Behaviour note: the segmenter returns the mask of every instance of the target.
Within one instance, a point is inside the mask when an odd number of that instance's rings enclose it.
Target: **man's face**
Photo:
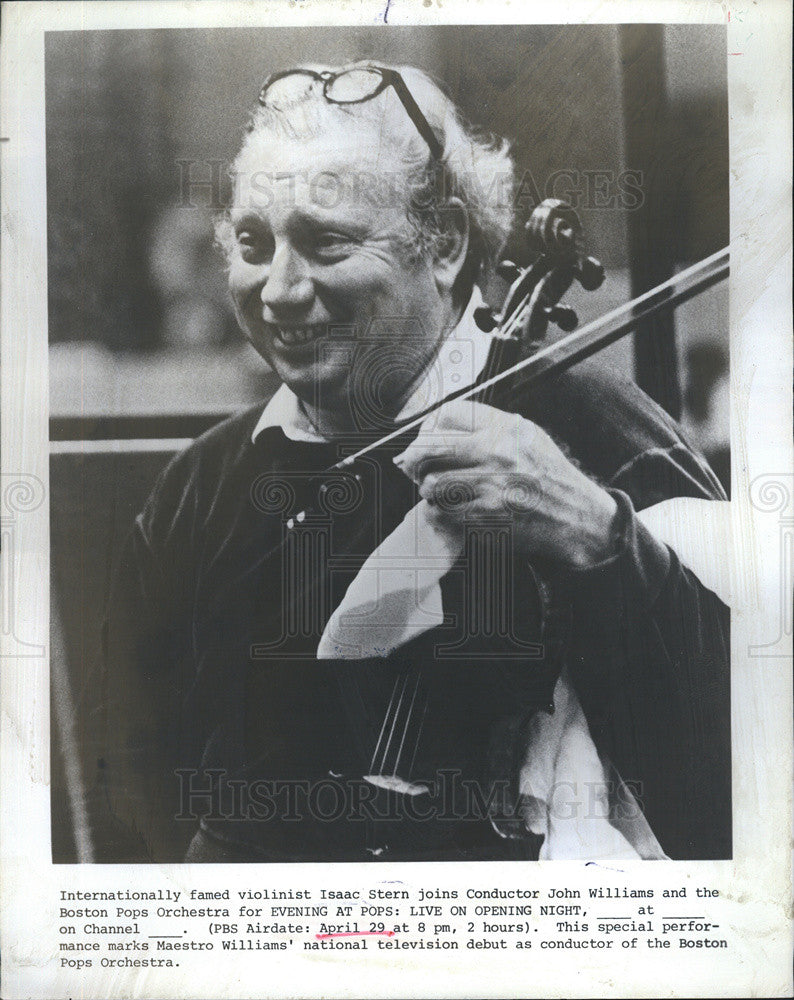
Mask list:
[[[410,230],[403,197],[376,197],[373,178],[401,168],[395,152],[380,140],[372,125],[353,123],[343,128],[338,124],[307,140],[278,140],[264,135],[253,141],[239,166],[238,203],[231,214],[235,237],[230,262],[230,289],[238,319],[252,345],[299,397],[324,409],[344,411],[348,397],[377,399],[384,411],[398,409],[409,387],[432,358],[445,318],[445,298],[435,279],[433,263],[409,250]],[[399,345],[399,361],[396,365],[393,340],[409,328],[411,338]]]

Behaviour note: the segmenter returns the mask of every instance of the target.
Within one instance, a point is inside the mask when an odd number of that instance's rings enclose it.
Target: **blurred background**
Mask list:
[[[309,62],[343,63],[362,58],[416,64],[437,76],[473,123],[512,139],[521,178],[518,213],[521,222],[541,198],[551,195],[571,200],[580,213],[590,250],[608,266],[605,288],[576,303],[584,320],[642,291],[728,243],[728,130],[725,33],[721,26],[569,26],[379,27],[58,32],[46,37],[47,169],[52,439],[190,437],[230,411],[267,397],[276,386],[265,365],[241,340],[227,301],[222,263],[213,245],[212,217],[230,197],[225,173],[235,154],[263,78],[274,70]],[[615,360],[682,422],[728,485],[727,296],[724,284],[654,324],[653,337],[646,330],[611,349]],[[491,288],[492,302],[499,305],[499,288]]]

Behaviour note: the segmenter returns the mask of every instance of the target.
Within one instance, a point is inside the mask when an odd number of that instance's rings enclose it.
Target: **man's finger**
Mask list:
[[[488,477],[475,471],[457,470],[455,472],[431,473],[422,480],[419,490],[421,496],[442,509],[454,509],[462,505],[474,502],[482,493],[484,485]]]

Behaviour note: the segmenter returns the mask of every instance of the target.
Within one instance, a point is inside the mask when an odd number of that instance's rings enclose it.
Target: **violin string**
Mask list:
[[[398,702],[394,711],[394,717],[388,739],[383,751],[382,760],[380,766],[380,770],[372,772],[383,776],[388,758],[389,749],[393,741],[394,734],[403,704],[408,678],[407,672],[403,677],[403,681]]]
[[[383,772],[376,771],[376,761],[378,756],[385,732],[388,726],[391,715],[393,711],[395,701],[400,683],[400,678],[398,677],[395,682],[390,700],[387,709],[376,746],[372,758],[370,768],[370,773],[374,774]]]
[[[418,729],[416,737],[414,741],[414,749],[408,771],[409,775],[413,773],[414,764],[417,755],[426,718],[429,706],[429,698],[426,693],[423,700],[423,707]]]
[[[413,695],[409,706],[405,725],[401,741],[396,756],[393,773],[398,775],[403,750],[408,733],[412,718],[413,711],[420,685],[420,676],[417,671],[413,691]],[[408,780],[410,774],[406,774],[404,779]]]

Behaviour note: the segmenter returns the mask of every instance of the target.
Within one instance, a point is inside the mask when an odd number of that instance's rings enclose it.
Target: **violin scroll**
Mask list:
[[[529,249],[539,254],[553,252],[569,253],[575,252],[577,243],[581,237],[581,224],[575,211],[568,203],[555,199],[545,199],[532,213],[524,228]]]
[[[582,248],[582,231],[578,215],[570,205],[557,199],[546,199],[534,210],[524,228],[529,249],[538,255],[529,267],[521,267],[512,261],[503,259],[497,267],[497,274],[510,284],[501,313],[496,315],[489,307],[480,307],[473,316],[481,329],[501,339],[518,341],[524,354],[535,350],[544,339],[550,321],[566,332],[574,330],[579,322],[574,309],[559,302],[575,279],[588,292],[597,289],[604,281],[604,268],[596,258],[586,255]]]

